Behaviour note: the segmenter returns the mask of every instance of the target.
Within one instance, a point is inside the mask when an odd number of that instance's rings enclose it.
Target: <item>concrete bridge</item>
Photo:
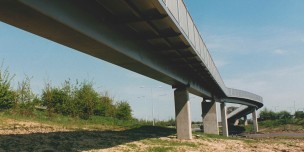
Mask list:
[[[202,114],[205,132],[219,134],[216,112],[216,102],[221,102],[221,108],[223,127],[223,135],[228,136],[226,107],[225,103],[235,103],[247,106],[253,114],[253,119],[256,119],[256,110],[263,106],[262,97],[251,93],[226,87],[195,24],[182,0],[70,0],[0,0],[0,20],[16,27],[90,55],[170,85],[175,89],[174,93],[176,117],[177,135],[179,139],[192,139],[189,100],[189,92],[203,98],[202,104]],[[257,123],[255,125],[257,129]]]

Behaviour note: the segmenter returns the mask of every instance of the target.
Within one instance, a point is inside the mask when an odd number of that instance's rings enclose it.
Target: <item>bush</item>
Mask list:
[[[277,115],[277,119],[288,119],[292,118],[291,114],[289,112],[285,111],[281,111],[276,114]]]
[[[13,107],[14,105],[15,96],[16,96],[14,91],[11,90],[11,79],[12,81],[13,77],[11,77],[7,69],[3,71],[2,70],[2,65],[0,68],[0,110],[5,109],[9,109]]]
[[[94,110],[94,115],[109,117],[115,117],[116,108],[113,104],[113,99],[112,99],[106,94],[103,96],[101,96],[97,103],[97,104]]]
[[[124,120],[131,120],[132,118],[132,111],[130,105],[127,103],[129,102],[123,101],[119,102],[116,105],[116,118]]]
[[[274,111],[269,110],[266,108],[260,112],[260,118],[262,121],[265,120],[275,120],[277,117],[277,113],[273,112]]]
[[[130,105],[126,102],[119,102],[115,105],[113,104],[114,100],[110,98],[107,94],[101,95],[94,90],[92,83],[87,82],[85,81],[78,85],[78,81],[75,86],[71,84],[69,80],[64,82],[63,87],[52,87],[48,82],[42,92],[42,93],[39,99],[31,90],[30,81],[32,79],[26,76],[26,77],[22,82],[18,83],[18,87],[16,91],[11,89],[11,80],[13,79],[6,68],[3,72],[1,65],[0,70],[0,110],[5,110],[14,107],[13,111],[30,117],[33,113],[37,107],[41,110],[45,110],[45,106],[49,117],[53,116],[53,114],[57,114],[68,115],[74,117],[78,117],[84,119],[88,119],[92,116],[95,115],[107,117],[114,117],[123,120],[132,120],[132,111]]]
[[[84,119],[88,119],[93,115],[95,107],[99,98],[99,94],[94,90],[92,84],[90,83],[85,82],[83,83],[82,83],[80,88],[75,92],[75,102],[77,106],[76,106],[79,113],[80,118]]]
[[[35,96],[31,89],[30,83],[31,77],[30,79],[27,75],[26,78],[20,83],[18,83],[18,88],[16,92],[16,99],[17,103],[21,103],[32,102],[35,97]]]
[[[304,112],[302,111],[296,111],[295,114],[295,118],[300,119],[304,119]]]

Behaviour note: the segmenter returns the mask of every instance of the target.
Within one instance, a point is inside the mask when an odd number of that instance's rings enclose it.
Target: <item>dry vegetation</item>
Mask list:
[[[54,124],[38,123],[39,122],[17,120],[5,118],[0,118],[0,151],[83,151],[90,151],[94,152],[103,151],[176,151],[210,151],[215,152],[217,151],[234,152],[238,151],[243,152],[255,151],[259,152],[263,151],[267,152],[274,151],[286,151],[295,152],[304,151],[304,138],[293,139],[281,138],[254,139],[240,138],[224,138],[220,136],[214,136],[197,133],[194,134],[194,140],[188,141],[181,141],[176,139],[175,130],[166,128],[156,127],[148,127],[150,126],[127,129],[120,128],[112,130],[108,127],[100,128],[89,126],[82,126],[82,128],[70,126],[66,127]]]

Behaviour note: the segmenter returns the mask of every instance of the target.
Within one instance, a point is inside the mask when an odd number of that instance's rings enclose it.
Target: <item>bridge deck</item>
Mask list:
[[[171,85],[174,87],[183,86],[187,86],[191,93],[207,98],[214,96],[223,98],[223,102],[227,102],[238,103],[259,108],[263,106],[262,97],[249,92],[228,88],[225,85],[214,63],[206,46],[182,0],[151,0],[147,1],[139,0],[98,0],[94,1],[78,0],[47,0],[43,1],[31,0],[0,0],[0,20],[17,27],[88,54],[117,65]]]

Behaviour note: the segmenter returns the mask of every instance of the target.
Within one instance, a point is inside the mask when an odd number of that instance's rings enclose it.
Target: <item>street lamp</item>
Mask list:
[[[154,127],[155,125],[154,112],[154,104],[153,100],[152,87],[148,87],[142,86],[139,88],[150,88],[150,92],[152,105],[152,121]],[[157,88],[162,88],[162,86],[158,86]]]
[[[168,94],[160,94],[160,95],[158,95],[158,99],[161,97],[167,96]],[[157,110],[158,121],[159,121],[159,108]],[[158,100],[158,101],[160,101]]]
[[[146,105],[147,103],[146,96],[145,96],[136,97],[139,99],[144,98],[144,101]],[[147,123],[147,113],[145,113],[145,120]]]

